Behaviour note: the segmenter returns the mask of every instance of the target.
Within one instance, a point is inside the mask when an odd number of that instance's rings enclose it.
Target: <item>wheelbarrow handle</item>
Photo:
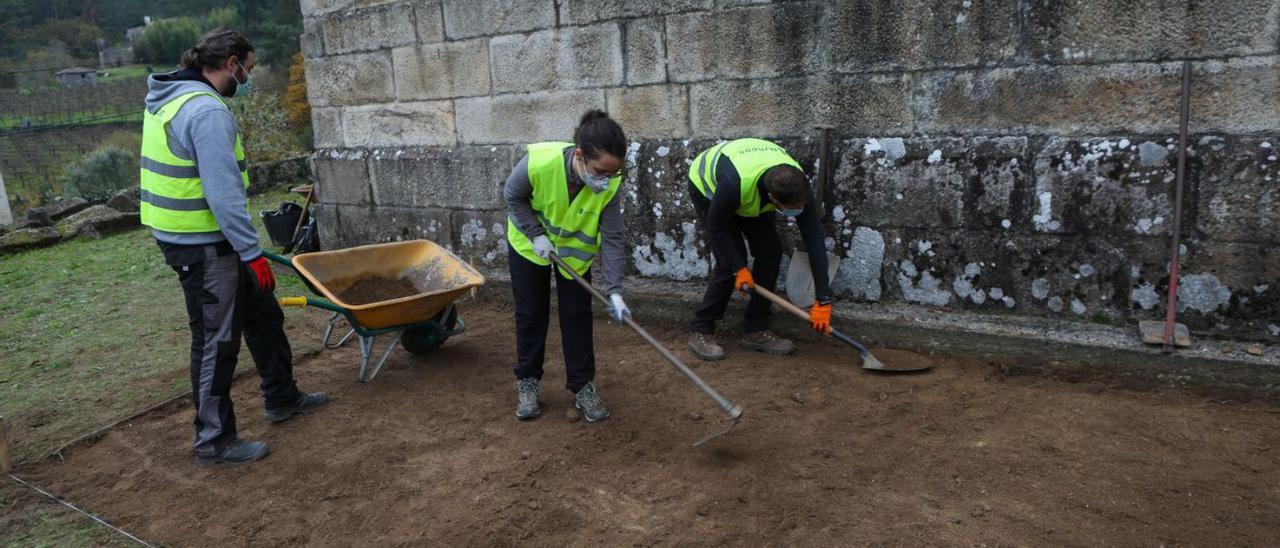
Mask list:
[[[628,316],[624,316],[623,322],[632,329],[680,372],[684,375],[717,404],[733,423],[739,422],[743,414],[743,409],[729,401],[704,381],[675,355]],[[552,252],[549,256],[552,262],[563,272],[570,276],[599,301],[607,305],[611,305],[610,299],[592,285],[565,263],[559,256]],[[699,442],[706,441],[709,437]]]
[[[290,258],[264,250],[263,251],[263,256],[274,262],[293,268],[293,264]]]

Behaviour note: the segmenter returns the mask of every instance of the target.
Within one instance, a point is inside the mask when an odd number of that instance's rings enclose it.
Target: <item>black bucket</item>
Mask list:
[[[272,244],[279,246],[284,246],[291,243],[303,210],[300,205],[290,202],[282,202],[276,211],[264,210],[260,212],[265,227]]]

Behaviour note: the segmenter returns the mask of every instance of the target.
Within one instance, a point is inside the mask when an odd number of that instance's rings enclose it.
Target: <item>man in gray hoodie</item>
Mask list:
[[[267,455],[266,443],[238,439],[230,388],[243,335],[260,375],[268,422],[278,422],[325,406],[329,397],[324,392],[308,394],[298,389],[293,378],[291,349],[283,325],[284,316],[272,293],[275,283],[273,272],[259,245],[259,237],[247,210],[248,172],[236,124],[224,99],[246,89],[254,65],[252,45],[235,30],[221,28],[211,31],[182,56],[182,70],[149,76],[144,119],[141,165],[141,215],[183,287],[192,336],[190,365],[193,399],[196,409],[194,450],[199,464],[251,462]]]

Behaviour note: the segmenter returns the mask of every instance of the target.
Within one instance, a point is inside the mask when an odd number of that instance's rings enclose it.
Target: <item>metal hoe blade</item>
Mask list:
[[[703,380],[676,356],[645,330],[629,316],[624,316],[623,322],[654,348],[657,352],[719,406],[728,418],[728,423],[723,429],[708,435],[695,442],[693,446],[698,446],[727,433],[741,421],[744,412],[741,406],[736,405],[725,398]],[[568,274],[594,297],[607,305],[612,304],[608,298],[563,262],[561,258],[553,252],[549,257],[561,271]]]

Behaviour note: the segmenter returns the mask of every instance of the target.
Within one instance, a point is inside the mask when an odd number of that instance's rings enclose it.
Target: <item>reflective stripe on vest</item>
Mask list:
[[[140,169],[140,215],[142,224],[162,231],[178,233],[217,232],[220,228],[205,198],[197,165],[194,161],[176,156],[170,147],[167,128],[182,107],[193,98],[206,94],[222,102],[222,98],[211,92],[196,91],[178,96],[162,105],[154,113],[144,110],[143,133]],[[235,156],[245,190],[249,187],[247,167],[240,137],[236,135]]]
[[[689,172],[690,180],[702,195],[710,199],[715,195],[717,184],[717,166],[721,157],[727,157],[738,172],[739,178],[740,204],[735,212],[738,216],[752,218],[775,209],[772,204],[763,202],[761,195],[757,188],[758,179],[769,169],[779,165],[789,165],[800,169],[800,165],[781,147],[774,143],[761,139],[745,138],[722,143],[703,152],[696,157]]]
[[[600,247],[599,221],[601,212],[617,193],[621,183],[621,176],[610,178],[608,190],[598,193],[583,187],[571,202],[568,195],[568,174],[565,168],[564,152],[573,143],[557,142],[528,144],[528,175],[533,191],[531,205],[561,259],[579,274],[586,275]],[[551,263],[537,256],[531,240],[518,230],[513,219],[509,217],[507,231],[509,244],[525,259],[541,266]]]

